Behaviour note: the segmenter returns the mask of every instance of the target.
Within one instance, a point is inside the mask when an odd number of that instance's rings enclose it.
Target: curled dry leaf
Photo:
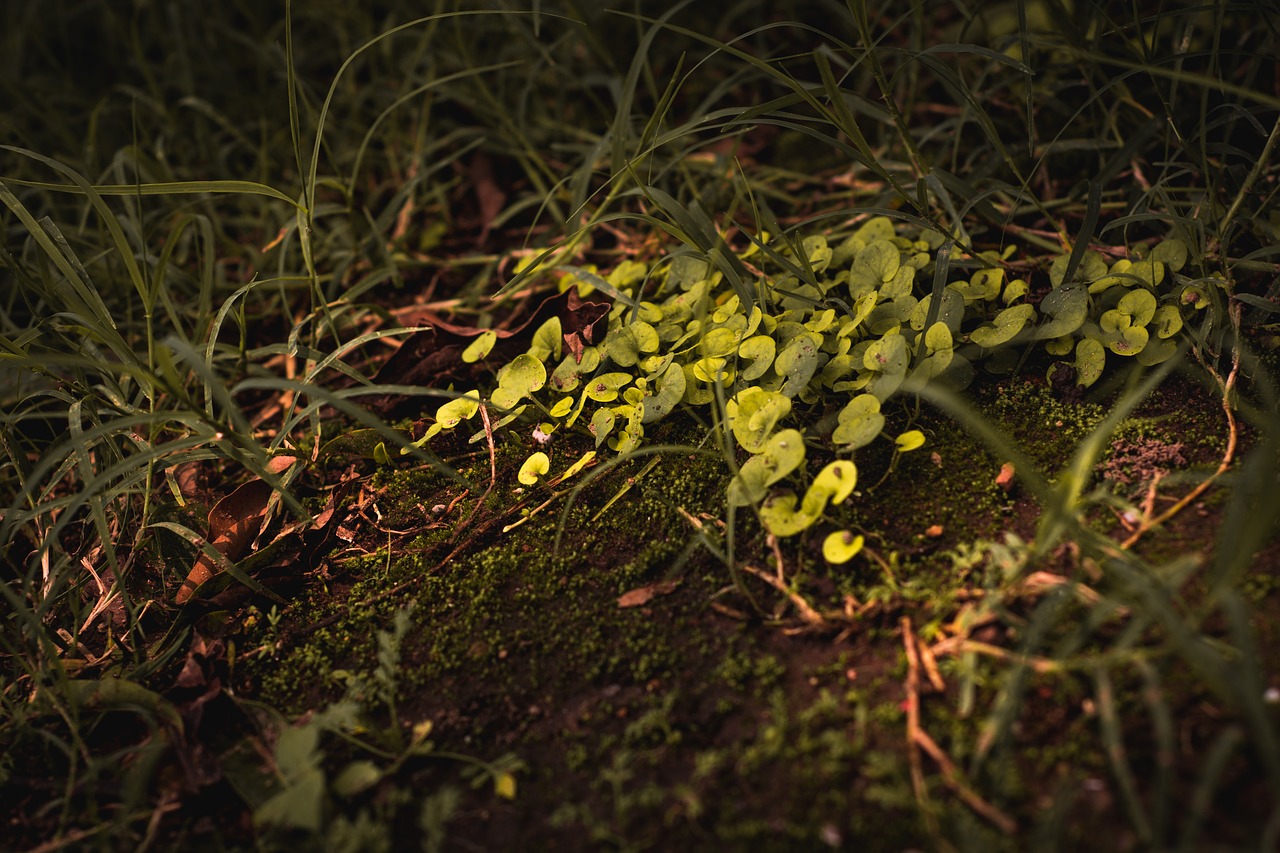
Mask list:
[[[629,608],[642,606],[660,595],[667,595],[675,591],[682,582],[678,579],[662,581],[631,590],[619,597],[617,603],[619,608]]]
[[[208,539],[215,549],[230,561],[236,561],[243,556],[260,531],[266,509],[272,493],[272,486],[256,477],[225,496],[210,510]],[[197,587],[217,574],[217,563],[207,554],[201,553],[175,597],[176,604],[184,604],[189,600]],[[278,475],[298,461],[294,456],[277,456],[270,460],[267,468]]]
[[[996,484],[1006,492],[1011,491],[1015,483],[1016,468],[1012,462],[1005,462],[1001,467],[1000,471],[996,479]]]

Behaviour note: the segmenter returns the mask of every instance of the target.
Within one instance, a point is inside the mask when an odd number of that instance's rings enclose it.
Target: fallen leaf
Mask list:
[[[233,563],[243,556],[260,531],[267,505],[273,492],[272,486],[259,478],[255,478],[225,496],[210,510],[208,539],[215,549]],[[184,604],[189,600],[197,587],[217,574],[217,562],[203,551],[175,596],[175,603]],[[297,462],[297,457],[277,456],[268,461],[268,470],[278,475]]]
[[[925,532],[926,537],[937,538],[943,535],[944,529],[942,525],[934,524],[927,528]]]
[[[1011,491],[1014,486],[1016,469],[1012,462],[1005,462],[1001,467],[1000,471],[996,479],[996,484],[1001,488],[1007,492]]]
[[[681,583],[680,579],[662,581],[642,587],[631,590],[619,597],[617,601],[618,608],[629,608],[638,607],[646,604],[654,598],[660,595],[667,595],[675,591]]]

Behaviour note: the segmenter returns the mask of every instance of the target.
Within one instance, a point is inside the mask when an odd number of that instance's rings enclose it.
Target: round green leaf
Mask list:
[[[1077,343],[1075,363],[1078,384],[1087,387],[1091,386],[1100,376],[1105,365],[1105,350],[1101,342],[1093,338],[1084,338]]]
[[[485,330],[470,343],[463,351],[461,357],[464,363],[474,363],[484,358],[489,354],[497,339],[496,333],[492,330]]]
[[[588,430],[595,436],[596,447],[600,446],[614,428],[616,417],[612,409],[603,407],[593,413]]]
[[[1019,304],[1001,310],[995,317],[993,323],[984,325],[974,330],[969,336],[972,341],[986,348],[996,347],[1014,338],[1035,315],[1035,309],[1030,304]]]
[[[872,394],[864,393],[852,399],[838,415],[838,425],[832,436],[833,443],[848,446],[854,449],[867,445],[879,435],[883,428],[886,419],[880,412],[880,400]]]
[[[566,355],[561,362],[553,372],[550,380],[553,387],[564,394],[575,390],[579,385],[584,377],[589,376],[598,369],[601,359],[599,348],[593,346],[583,348],[580,362],[571,354]]]
[[[522,353],[498,371],[498,380],[499,386],[492,396],[493,403],[502,408],[512,408],[523,398],[542,388],[546,384],[547,374],[545,366],[541,361],[526,353]]]
[[[1176,238],[1169,238],[1156,245],[1150,256],[1152,260],[1167,265],[1171,271],[1178,272],[1183,268],[1188,258],[1188,249],[1184,242]]]
[[[1116,354],[1126,356],[1136,355],[1144,349],[1149,339],[1149,334],[1144,326],[1135,325],[1119,330],[1113,337],[1108,340],[1108,347]]]
[[[644,412],[641,422],[646,423],[655,422],[663,418],[673,410],[685,396],[686,388],[686,376],[681,366],[673,361],[656,382],[657,392],[644,400]]]
[[[864,535],[854,535],[850,530],[840,530],[832,533],[825,537],[822,548],[824,558],[831,564],[842,564],[847,562],[859,553],[864,545]]]
[[[545,452],[537,451],[527,458],[519,471],[517,478],[521,484],[532,486],[537,483],[541,476],[547,473],[550,467],[549,458]]]
[[[559,316],[552,316],[542,324],[535,333],[528,351],[530,355],[542,361],[552,357],[560,358],[563,350],[563,340],[561,320]]]
[[[1095,281],[1108,273],[1105,261],[1097,251],[1086,251],[1075,271],[1074,279],[1078,281],[1091,282]],[[1054,259],[1050,269],[1050,281],[1054,288],[1062,286],[1070,259],[1067,254]]]
[[[1079,285],[1068,285],[1056,288],[1046,295],[1040,304],[1040,310],[1052,318],[1037,330],[1036,335],[1037,339],[1058,338],[1072,334],[1082,326],[1088,314],[1089,301],[1087,290]]]
[[[808,333],[797,336],[778,353],[773,366],[779,375],[786,378],[781,391],[785,397],[795,397],[808,383],[819,366],[818,347]]]
[[[1117,309],[1133,318],[1131,325],[1140,326],[1146,326],[1151,320],[1156,310],[1157,304],[1155,296],[1147,289],[1135,288],[1124,295],[1117,305]]]
[[[919,430],[912,430],[901,434],[895,439],[895,443],[899,452],[907,452],[920,448],[925,442],[925,435]]]
[[[633,378],[631,374],[623,372],[608,372],[592,378],[586,383],[585,390],[587,397],[597,402],[611,402],[617,399],[622,388],[631,382]]]
[[[792,405],[790,399],[780,393],[763,389],[757,386],[752,386],[742,390],[729,401],[726,407],[726,414],[732,430],[740,446],[749,452],[758,453],[762,451],[777,422],[789,413]]]
[[[768,531],[778,537],[785,538],[796,535],[809,527],[818,520],[818,514],[810,514],[803,510],[797,510],[797,497],[793,494],[784,494],[769,498],[760,508],[760,518]]]
[[[549,412],[552,417],[561,418],[569,414],[573,407],[573,397],[563,397],[555,404],[550,408]]]
[[[840,505],[853,491],[857,482],[857,468],[851,460],[836,460],[829,463],[821,470],[806,494],[805,499],[806,510],[812,509],[812,501],[817,500],[819,512],[829,502]]]
[[[773,338],[767,335],[756,335],[744,341],[738,349],[738,353],[741,358],[749,359],[750,363],[740,373],[742,380],[749,382],[753,381],[764,375],[773,364],[776,354],[776,344]]]
[[[1159,338],[1166,339],[1171,337],[1181,330],[1183,323],[1180,310],[1174,305],[1163,305],[1156,310],[1153,319],[1153,326]]]

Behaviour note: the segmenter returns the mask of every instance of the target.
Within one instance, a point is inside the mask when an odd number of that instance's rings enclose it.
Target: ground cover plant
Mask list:
[[[1263,3],[888,4],[580,4],[316,3],[12,4],[3,9],[0,299],[1,781],[6,844],[17,849],[909,849],[1061,849],[1272,848],[1280,831],[1277,651],[1277,189],[1276,13]]]

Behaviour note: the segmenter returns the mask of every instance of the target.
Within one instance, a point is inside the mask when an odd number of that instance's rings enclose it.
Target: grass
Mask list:
[[[329,839],[352,850],[410,835],[432,850],[482,826],[486,808],[545,839],[626,847],[733,837],[744,843],[985,844],[1007,818],[1025,840],[1079,844],[1089,804],[1037,781],[1027,764],[1038,759],[1071,782],[1103,776],[1117,807],[1100,813],[1120,846],[1149,849],[1276,839],[1280,756],[1266,660],[1275,647],[1273,597],[1251,593],[1276,558],[1279,405],[1275,380],[1276,141],[1280,136],[1275,10],[1248,4],[1017,3],[970,11],[958,4],[804,3],[782,21],[767,5],[518,3],[436,4],[427,14],[392,1],[360,4],[9,4],[3,15],[0,291],[0,737],[8,822],[19,847],[175,848],[217,819],[227,848]],[[899,479],[939,477],[927,464],[868,448],[858,465],[895,473],[844,514],[872,543],[855,570],[829,566],[802,540],[773,548],[752,514],[669,474],[674,447],[737,468],[720,401],[662,445],[601,465],[513,534],[527,552],[505,552],[495,532],[540,504],[503,486],[530,450],[509,434],[417,446],[423,412],[492,377],[453,358],[443,379],[386,367],[424,326],[507,328],[554,288],[548,269],[705,257],[745,304],[777,305],[739,255],[752,245],[801,285],[815,281],[802,238],[842,234],[873,213],[942,234],[927,270],[938,305],[945,285],[995,262],[1045,295],[1051,258],[1065,255],[1067,282],[1096,249],[1110,260],[1173,235],[1189,248],[1179,284],[1207,306],[1182,333],[1182,356],[1154,370],[1113,370],[1088,397],[1105,414],[1047,460],[977,395],[930,385],[896,396],[889,417],[945,437],[947,511],[968,530],[948,556],[874,511]],[[1146,505],[1111,494],[1093,474],[1113,443],[1167,393],[1207,399],[1213,460],[1188,476],[1209,483],[1192,504],[1165,518],[1161,483]],[[453,682],[470,671],[566,720],[571,702],[591,700],[597,719],[577,722],[576,767],[607,770],[557,788],[557,729],[501,737],[503,714],[457,715],[478,697]],[[785,797],[773,824],[734,823],[732,767],[791,779],[818,768],[810,810]],[[789,634],[825,636],[879,676],[876,686],[826,699],[798,675],[809,651]],[[645,633],[613,601],[630,589],[679,578],[682,619],[725,618],[686,649],[657,603]],[[581,643],[541,637],[561,593],[518,572],[572,573]],[[511,683],[491,649],[502,644],[524,664],[520,643],[576,663],[553,679]],[[738,662],[723,692],[667,691],[677,672],[729,647]],[[419,600],[418,630],[462,613],[484,649],[459,632],[428,648],[412,641],[405,604],[431,589],[456,609]],[[640,493],[670,542],[631,554],[628,501]],[[984,456],[1016,463],[1020,490],[1007,499],[976,486]],[[220,575],[187,606],[173,600],[201,553]],[[874,821],[834,818],[851,803],[897,817],[902,837],[875,836]],[[1060,695],[1071,697],[1070,741],[1039,722]],[[306,663],[307,690],[269,669],[276,656]],[[1042,361],[1026,352],[1006,367],[1034,389]],[[566,547],[583,529],[601,537],[595,563]],[[628,642],[611,651],[589,625],[606,618]],[[522,799],[560,817],[533,824]],[[553,793],[515,788],[523,771]],[[698,762],[671,738],[687,727]],[[224,540],[209,531],[221,512],[231,513]],[[612,694],[574,693],[573,676]],[[698,701],[743,706],[700,715]],[[422,582],[455,565],[471,574]],[[648,722],[608,722],[621,709]]]

